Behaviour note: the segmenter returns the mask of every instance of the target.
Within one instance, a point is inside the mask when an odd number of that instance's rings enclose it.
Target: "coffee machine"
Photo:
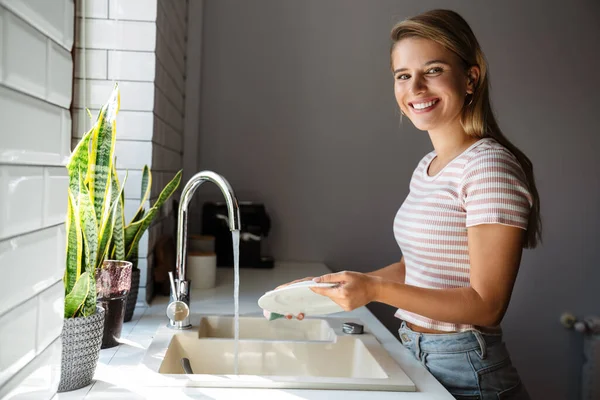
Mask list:
[[[271,268],[275,265],[272,257],[262,255],[261,246],[263,239],[267,237],[271,226],[271,222],[264,205],[259,203],[239,201],[239,207],[241,227],[240,234],[239,261],[240,267],[259,268]],[[217,267],[234,267],[233,256],[232,234],[228,225],[228,210],[225,202],[204,202],[202,210],[202,234],[215,236],[215,250],[217,258]]]

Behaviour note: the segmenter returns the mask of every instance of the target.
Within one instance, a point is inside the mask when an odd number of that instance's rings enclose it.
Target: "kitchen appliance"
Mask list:
[[[239,201],[239,207],[241,228],[240,233],[239,263],[240,267],[261,268],[271,268],[275,265],[273,258],[269,256],[263,256],[261,247],[263,241],[268,235],[271,225],[271,221],[263,204],[246,201]],[[215,252],[217,256],[217,267],[233,267],[233,254],[232,235],[228,223],[228,210],[225,202],[205,202],[202,208],[202,234],[215,236]]]

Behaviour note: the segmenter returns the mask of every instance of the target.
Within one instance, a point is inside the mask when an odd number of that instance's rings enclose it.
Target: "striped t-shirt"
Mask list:
[[[470,287],[470,260],[468,250],[467,227],[481,224],[498,223],[526,229],[532,201],[524,172],[514,155],[492,138],[485,138],[476,142],[449,163],[435,176],[428,176],[429,165],[436,155],[435,151],[430,152],[419,163],[412,176],[409,194],[400,208],[394,220],[394,235],[404,257],[406,267],[405,284],[434,289]],[[499,327],[481,327],[465,324],[457,324],[434,320],[399,308],[394,316],[422,327],[444,331],[463,331],[468,330],[497,331]]]

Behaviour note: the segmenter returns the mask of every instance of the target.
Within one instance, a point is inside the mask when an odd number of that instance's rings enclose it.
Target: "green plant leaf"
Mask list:
[[[66,224],[67,240],[66,267],[63,279],[65,289],[65,293],[70,293],[76,282],[80,274],[81,269],[82,251],[82,244],[80,223],[72,192],[69,187],[68,192],[68,206]]]
[[[86,317],[90,316],[94,314],[96,310],[97,297],[96,292],[96,284],[95,277],[88,273],[89,286],[88,287],[88,293],[86,297],[82,308],[80,308],[80,312],[78,316]]]
[[[76,282],[72,290],[68,292],[65,298],[65,302],[64,315],[65,318],[71,318],[76,317],[76,315],[80,310],[82,308],[89,293],[90,277],[88,272],[84,272],[79,278]]]
[[[69,179],[69,187],[75,199],[78,199],[80,184],[79,186],[80,172],[81,171],[84,178],[87,176],[88,172],[89,150],[90,141],[93,135],[93,128],[85,134],[75,148],[72,153],[66,166],[68,171]]]
[[[117,260],[124,260],[125,254],[124,225],[124,210],[123,195],[124,191],[120,191],[121,195],[117,197],[119,190],[119,182],[117,176],[116,167],[114,162],[113,167],[113,176],[115,177],[112,181],[112,188],[111,192],[114,193],[112,201],[117,202],[115,220],[113,231],[111,257]],[[123,182],[123,188],[127,178],[128,173],[127,172]]]
[[[97,220],[102,221],[108,217],[107,210],[111,203],[105,200],[110,189],[110,182],[115,144],[116,140],[116,117],[118,113],[120,105],[120,96],[118,86],[116,84],[107,102],[101,109],[93,131],[92,142],[92,148],[89,160],[88,180],[90,184],[89,188],[94,205]],[[100,222],[99,226],[104,225]]]
[[[141,186],[141,199],[140,204],[136,213],[130,222],[131,224],[142,219],[145,211],[144,204],[149,199],[151,190],[152,182],[152,175],[150,170],[146,164],[143,169],[142,179]]]
[[[118,201],[114,201],[110,207],[108,211],[108,218],[106,218],[100,232],[101,232],[99,245],[98,250],[98,258],[96,262],[96,268],[100,267],[105,258],[108,253],[109,248],[113,233],[113,229],[116,221],[116,210]],[[120,191],[115,198],[120,198],[120,193],[125,189],[121,185]],[[109,190],[109,200],[111,198]]]
[[[138,245],[140,240],[144,233],[150,225],[152,221],[158,212],[158,210],[156,207],[152,207],[146,214],[143,219],[132,224],[127,227],[125,232],[126,236],[126,242],[130,243],[127,248],[126,259],[128,259],[138,252]]]
[[[179,185],[181,181],[182,173],[181,169],[175,176],[165,187],[160,194],[159,197],[153,206],[159,209],[168,199],[175,191]]]
[[[145,231],[150,225],[153,220],[166,200],[175,192],[181,181],[182,171],[180,170],[170,182],[165,187],[160,194],[158,199],[141,220],[133,223],[126,227],[125,232],[126,254],[126,259],[128,259],[138,251],[138,245],[141,238]]]
[[[78,202],[80,223],[82,228],[82,233],[84,242],[85,256],[84,270],[95,276],[94,264],[97,257],[98,241],[98,228],[93,206],[89,192],[85,184],[81,172],[79,181],[80,185],[79,192],[79,198]]]

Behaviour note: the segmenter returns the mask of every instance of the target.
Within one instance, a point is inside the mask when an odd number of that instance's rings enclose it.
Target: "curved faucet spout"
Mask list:
[[[207,181],[213,182],[219,187],[225,198],[229,215],[228,222],[231,231],[240,230],[240,223],[239,204],[231,186],[225,178],[214,172],[205,170],[199,172],[192,177],[185,186],[182,193],[178,214],[177,245],[177,257],[176,261],[177,279],[177,293],[173,294],[174,299],[184,301],[189,305],[189,283],[186,278],[187,231],[188,206],[197,188],[202,184]],[[174,328],[184,329],[190,327],[189,318],[182,322],[170,321],[170,326]]]

